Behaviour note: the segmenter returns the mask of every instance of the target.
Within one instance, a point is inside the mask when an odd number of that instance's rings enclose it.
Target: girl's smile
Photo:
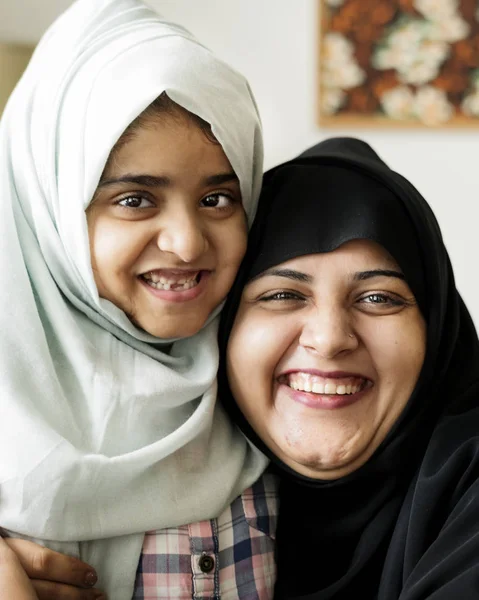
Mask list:
[[[185,271],[161,269],[149,272],[139,277],[149,291],[157,297],[172,302],[186,302],[198,298],[207,287],[207,283],[211,274],[210,270],[189,271]]]

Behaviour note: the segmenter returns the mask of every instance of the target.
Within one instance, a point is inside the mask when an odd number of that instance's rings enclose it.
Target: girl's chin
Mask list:
[[[166,329],[154,327],[149,327],[147,326],[143,327],[137,324],[135,325],[147,333],[162,340],[175,339],[180,339],[192,337],[200,331],[201,327],[177,327],[173,329]]]

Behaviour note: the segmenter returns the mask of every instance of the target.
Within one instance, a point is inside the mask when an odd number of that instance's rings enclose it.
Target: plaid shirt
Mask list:
[[[267,600],[273,598],[276,569],[274,557],[274,540],[278,510],[277,484],[273,475],[265,474],[230,505],[219,518],[174,528],[147,532],[138,568],[133,600],[177,599],[212,600]]]

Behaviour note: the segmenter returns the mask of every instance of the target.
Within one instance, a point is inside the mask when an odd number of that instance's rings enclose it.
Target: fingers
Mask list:
[[[30,541],[11,538],[6,538],[4,541],[17,556],[27,575],[32,579],[66,584],[83,588],[91,588],[97,582],[97,575],[92,567],[77,558],[62,554],[43,547]],[[36,582],[36,590],[40,583]],[[85,596],[89,598],[95,596]]]
[[[84,589],[64,584],[37,580],[33,580],[32,583],[39,600],[106,600],[106,596],[102,594],[99,590],[93,589]],[[1,595],[0,600],[5,600]]]
[[[10,600],[14,598],[17,600],[38,600],[37,596],[31,583],[14,552],[9,547],[1,537],[0,540],[0,600]]]

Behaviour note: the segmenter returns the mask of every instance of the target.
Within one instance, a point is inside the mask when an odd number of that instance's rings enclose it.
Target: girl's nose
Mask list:
[[[157,244],[161,251],[176,255],[183,263],[192,263],[203,255],[208,250],[208,240],[201,223],[197,216],[185,210],[170,211],[170,215],[164,215],[157,237]]]
[[[358,338],[351,325],[349,317],[347,313],[344,309],[337,307],[320,307],[312,311],[308,314],[301,333],[299,340],[300,345],[309,350],[313,351],[323,358],[328,359],[333,358],[342,352],[348,352],[357,348],[359,344]]]

